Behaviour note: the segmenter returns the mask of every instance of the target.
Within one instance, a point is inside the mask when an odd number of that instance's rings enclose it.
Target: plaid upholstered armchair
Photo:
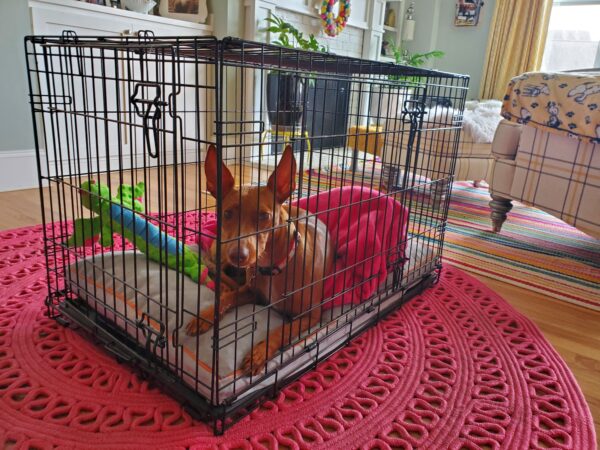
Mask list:
[[[560,74],[528,73],[512,80],[503,103],[502,114],[506,120],[501,122],[496,132],[492,146],[494,161],[490,179],[491,213],[494,231],[499,232],[512,207],[511,200],[517,200],[544,210],[592,236],[600,238],[600,77],[577,74]]]

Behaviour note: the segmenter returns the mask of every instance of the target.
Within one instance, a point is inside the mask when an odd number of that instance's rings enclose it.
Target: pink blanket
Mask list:
[[[315,215],[325,223],[336,250],[336,255],[334,269],[325,282],[325,299],[334,298],[324,305],[325,309],[344,304],[356,304],[371,297],[380,283],[386,280],[388,273],[388,265],[403,261],[408,217],[408,210],[395,200],[382,194],[378,191],[358,186],[347,186],[326,191],[294,202],[291,207],[297,206]],[[217,223],[213,214],[202,217],[203,232],[215,235]],[[204,250],[210,249],[213,240],[207,236],[202,236],[200,244]]]
[[[334,298],[324,306],[326,309],[343,304],[359,303],[371,297],[380,283],[386,280],[388,273],[388,265],[403,260],[408,216],[408,210],[395,200],[382,194],[378,191],[358,186],[348,186],[330,190],[310,197],[301,199],[293,204],[312,213],[320,213],[316,216],[326,224],[331,238],[336,245],[336,256],[333,274],[325,282],[325,299]]]

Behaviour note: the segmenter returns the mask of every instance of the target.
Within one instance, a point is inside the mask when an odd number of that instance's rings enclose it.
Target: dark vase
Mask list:
[[[273,72],[267,75],[267,105],[269,121],[273,127],[277,126],[286,127],[294,127],[302,117],[303,111],[304,81],[298,74],[292,74]]]

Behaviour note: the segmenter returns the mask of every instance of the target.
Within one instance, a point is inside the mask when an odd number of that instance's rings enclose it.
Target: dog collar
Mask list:
[[[264,276],[272,276],[279,275],[283,270],[286,266],[288,262],[294,255],[300,239],[300,233],[295,229],[293,237],[290,241],[290,246],[288,250],[286,257],[276,264],[269,266],[257,266],[257,269],[260,274]]]

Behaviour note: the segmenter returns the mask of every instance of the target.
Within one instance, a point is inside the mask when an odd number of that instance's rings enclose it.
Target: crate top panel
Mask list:
[[[149,33],[140,32],[138,36],[117,37],[111,36],[78,36],[71,32],[66,32],[59,36],[27,36],[26,41],[49,48],[92,48],[116,51],[128,51],[140,54],[144,52],[156,54],[157,57],[174,58],[181,62],[188,60],[198,60],[215,64],[219,62],[225,65],[231,65],[261,69],[277,69],[329,74],[404,77],[425,77],[441,79],[455,79],[452,83],[457,87],[466,87],[469,77],[464,75],[400,65],[387,62],[382,62],[342,56],[329,53],[320,53],[288,48],[229,37],[221,40],[209,36],[187,37],[157,37]],[[48,50],[53,53],[61,50]]]

